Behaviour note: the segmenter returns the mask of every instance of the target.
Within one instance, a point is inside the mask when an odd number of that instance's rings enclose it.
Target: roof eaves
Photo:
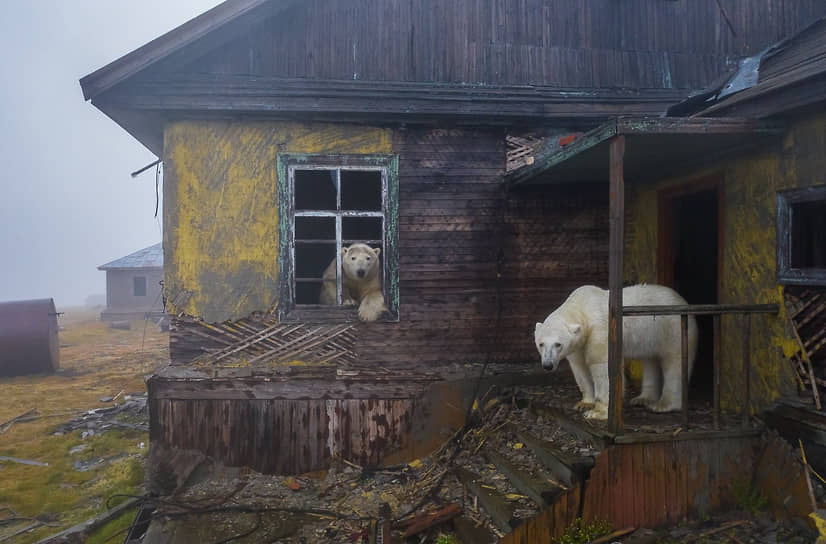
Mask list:
[[[227,0],[217,6],[84,77],[80,81],[85,100],[89,100],[126,79],[202,38],[214,30],[264,6],[273,0]]]

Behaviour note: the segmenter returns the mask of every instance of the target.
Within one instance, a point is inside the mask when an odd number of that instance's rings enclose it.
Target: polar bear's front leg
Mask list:
[[[594,385],[590,370],[585,363],[582,353],[570,353],[567,358],[576,382],[582,394],[582,399],[574,405],[574,408],[581,411],[593,408],[594,404]]]
[[[583,415],[587,419],[592,419],[607,420],[608,414],[609,385],[608,374],[608,367],[607,363],[596,364],[588,365],[593,381],[594,387],[594,407]]]
[[[381,292],[375,292],[369,293],[362,299],[358,312],[360,319],[364,321],[374,321],[378,319],[383,312],[387,310],[384,298]]]

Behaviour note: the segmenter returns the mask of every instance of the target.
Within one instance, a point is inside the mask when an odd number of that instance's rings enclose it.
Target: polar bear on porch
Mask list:
[[[573,291],[566,301],[541,323],[536,323],[535,342],[541,356],[542,366],[547,370],[556,370],[562,359],[567,359],[583,396],[574,408],[587,411],[584,417],[594,419],[607,419],[609,393],[608,374],[609,306],[609,291],[593,286],[582,286]],[[641,404],[656,412],[681,410],[682,404],[680,316],[636,316],[623,318],[623,359],[641,360],[643,373],[641,394],[632,400],[632,404]],[[686,305],[686,301],[672,289],[664,286],[644,284],[623,288],[623,306],[656,305]],[[690,316],[688,322],[688,349],[689,377],[693,366],[697,343],[697,327],[695,318]]]
[[[358,305],[359,318],[364,321],[375,321],[387,309],[382,292],[380,250],[361,243],[342,248],[342,305]],[[323,283],[320,295],[320,304],[336,305],[336,296],[337,264],[335,258],[323,272]]]

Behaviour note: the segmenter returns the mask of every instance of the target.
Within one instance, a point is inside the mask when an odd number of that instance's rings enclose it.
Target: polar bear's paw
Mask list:
[[[381,293],[370,293],[363,299],[359,307],[358,312],[359,318],[363,321],[375,321],[380,317],[383,312],[387,310],[383,296]]]
[[[583,399],[578,402],[574,406],[574,410],[582,411],[591,410],[595,405],[594,401],[587,401]]]
[[[607,420],[608,414],[607,406],[600,404],[596,404],[594,408],[585,412],[584,417],[588,419]]]
[[[636,405],[649,406],[655,403],[655,399],[642,395],[633,398],[630,402],[631,405]]]
[[[664,397],[658,401],[649,405],[648,407],[651,411],[656,412],[662,413],[666,412],[679,411],[681,408],[681,403],[673,401]]]

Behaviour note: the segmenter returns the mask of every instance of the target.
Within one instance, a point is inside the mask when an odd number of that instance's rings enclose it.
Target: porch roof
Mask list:
[[[506,181],[510,186],[574,182],[607,182],[609,177],[609,149],[611,140],[619,134],[626,137],[626,149],[624,159],[624,177],[628,180],[644,179],[675,172],[680,169],[724,155],[761,145],[785,132],[784,124],[774,121],[728,118],[696,118],[654,117],[632,118],[619,117],[583,134],[566,146],[561,146],[555,138],[537,149],[532,163],[506,174]]]

